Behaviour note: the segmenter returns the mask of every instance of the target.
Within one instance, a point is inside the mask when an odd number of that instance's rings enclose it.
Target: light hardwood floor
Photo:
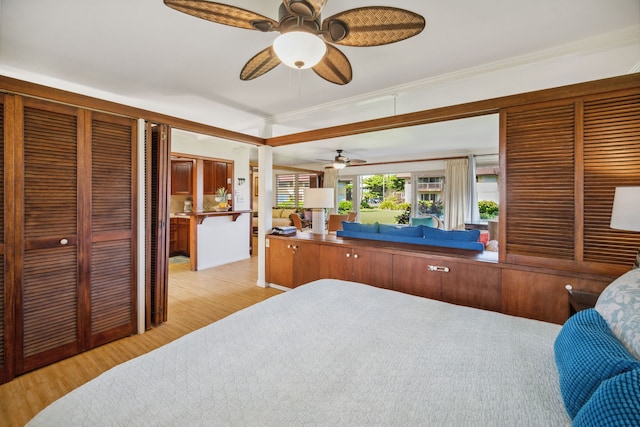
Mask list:
[[[0,426],[22,426],[51,402],[116,365],[148,352],[192,331],[218,320],[234,312],[266,299],[281,292],[272,288],[264,289],[256,286],[257,272],[257,257],[247,260],[197,272],[188,271],[188,263],[178,264],[170,263],[168,322],[145,333],[122,339],[23,375],[0,387]]]

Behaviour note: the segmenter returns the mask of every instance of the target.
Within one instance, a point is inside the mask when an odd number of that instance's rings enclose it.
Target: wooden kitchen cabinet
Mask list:
[[[170,218],[170,256],[182,255],[186,256],[190,256],[190,218]]]
[[[303,284],[320,278],[318,256],[319,258],[320,249],[318,244],[295,240],[267,238],[268,245],[266,249],[267,265],[266,278],[267,282],[288,288],[293,288]]]
[[[192,176],[193,170],[193,161],[189,160],[171,160],[171,195],[192,195],[193,191],[192,184],[193,180]]]
[[[392,287],[392,254],[384,252],[366,249],[361,247],[355,248],[336,246],[324,245],[320,247],[320,276],[324,278],[333,278],[358,282],[388,289]]]
[[[223,187],[229,191],[231,190],[229,182],[229,178],[233,178],[233,166],[227,162],[212,160],[203,160],[203,194],[208,195],[215,195],[218,188]]]

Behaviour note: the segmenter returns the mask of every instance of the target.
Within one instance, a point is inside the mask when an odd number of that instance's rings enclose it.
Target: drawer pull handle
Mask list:
[[[352,255],[350,253],[346,253],[346,257],[348,258]]]
[[[69,243],[68,239],[64,238],[62,239],[61,239],[59,243],[62,245],[67,245]]]
[[[358,254],[354,254],[354,259],[358,259],[359,258]]]
[[[429,265],[428,268],[429,271],[433,271],[444,272],[446,273],[450,271],[450,270],[448,267],[432,265]]]

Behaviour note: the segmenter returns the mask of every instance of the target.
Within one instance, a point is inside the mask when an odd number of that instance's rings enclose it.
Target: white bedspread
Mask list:
[[[321,279],[241,311],[149,353],[114,368],[51,404],[32,420],[29,426],[233,426],[297,426],[308,425],[347,426],[563,426],[571,423],[563,407],[553,355],[553,342],[561,326],[435,301],[355,283]]]

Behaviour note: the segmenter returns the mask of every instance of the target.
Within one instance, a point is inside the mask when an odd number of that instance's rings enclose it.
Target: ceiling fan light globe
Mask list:
[[[346,163],[342,162],[334,162],[333,164],[333,168],[338,169],[344,169],[346,167]]]
[[[324,41],[317,36],[304,31],[292,31],[279,35],[273,43],[273,48],[280,61],[291,68],[300,69],[307,69],[313,67],[323,58],[326,53],[326,45]]]

